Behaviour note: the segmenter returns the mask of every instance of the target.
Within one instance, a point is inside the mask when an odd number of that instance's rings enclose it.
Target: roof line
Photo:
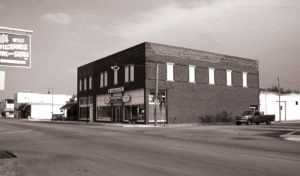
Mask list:
[[[0,25],[0,31],[1,29],[8,30],[9,30],[21,32],[33,33],[33,30],[27,30],[14,28],[2,27]]]

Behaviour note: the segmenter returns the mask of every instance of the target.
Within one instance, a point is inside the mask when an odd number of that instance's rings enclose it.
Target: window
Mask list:
[[[115,69],[114,72],[114,83],[115,85],[118,84],[118,69]]]
[[[87,90],[87,80],[88,79],[84,78],[84,90]]]
[[[189,82],[191,83],[195,83],[195,70],[196,66],[192,65],[189,65]]]
[[[79,91],[82,91],[82,80],[80,78],[79,83]]]
[[[133,82],[134,80],[134,65],[130,65],[130,81]]]
[[[107,85],[107,72],[101,72],[100,75],[100,88],[108,86]]]
[[[125,66],[125,82],[129,82],[129,66]]]
[[[111,107],[99,106],[97,108],[97,118],[110,117],[111,117],[112,114]]]
[[[102,73],[104,72],[100,73],[100,88],[104,87],[104,73]]]
[[[84,119],[88,117],[89,117],[89,108],[87,107],[80,107],[79,112],[80,110],[79,117],[81,120],[83,118]]]
[[[129,66],[125,66],[125,82],[133,82],[134,80],[134,65],[127,65]]]
[[[174,68],[174,63],[167,63],[167,81],[174,81],[174,71],[173,66]]]
[[[298,105],[298,101],[296,101],[296,105]]]
[[[214,85],[215,84],[214,75],[215,68],[209,68],[209,84]]]
[[[107,72],[108,71],[104,72],[104,87],[107,87]]]
[[[247,75],[248,73],[247,72],[243,72],[243,87],[247,87]]]
[[[228,70],[226,71],[227,75],[227,86],[232,86],[232,70]]]
[[[92,76],[90,76],[89,79],[89,88],[91,91],[92,87]]]

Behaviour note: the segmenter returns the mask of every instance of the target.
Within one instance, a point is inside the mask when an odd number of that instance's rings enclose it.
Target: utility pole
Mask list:
[[[160,65],[156,64],[156,78],[155,93],[155,126],[157,126],[157,111],[158,97],[158,85],[159,71],[159,66]]]
[[[278,100],[279,104],[279,122],[281,122],[281,103],[280,105],[281,101],[281,93],[280,88],[279,75],[278,78],[278,88],[279,102]]]

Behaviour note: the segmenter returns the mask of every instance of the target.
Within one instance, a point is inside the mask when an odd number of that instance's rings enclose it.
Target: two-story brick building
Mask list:
[[[114,54],[87,64],[78,68],[78,80],[79,120],[85,120],[105,122],[116,122],[125,123],[134,120],[138,122],[147,124],[155,122],[155,114],[157,122],[174,124],[175,123],[195,123],[199,122],[199,118],[208,115],[215,115],[223,111],[230,113],[234,116],[240,114],[251,105],[259,105],[259,78],[258,61],[254,60],[202,51],[158,44],[145,42]],[[156,79],[157,72],[158,74],[158,101],[155,101]],[[157,105],[157,113],[155,113],[155,102]]]

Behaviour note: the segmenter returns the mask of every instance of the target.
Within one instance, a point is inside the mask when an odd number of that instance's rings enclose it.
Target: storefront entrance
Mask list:
[[[121,114],[122,110],[121,112],[121,106],[113,106],[113,112],[112,110],[113,115],[112,113],[113,118],[113,122],[120,123],[118,122],[122,122],[122,112]]]

